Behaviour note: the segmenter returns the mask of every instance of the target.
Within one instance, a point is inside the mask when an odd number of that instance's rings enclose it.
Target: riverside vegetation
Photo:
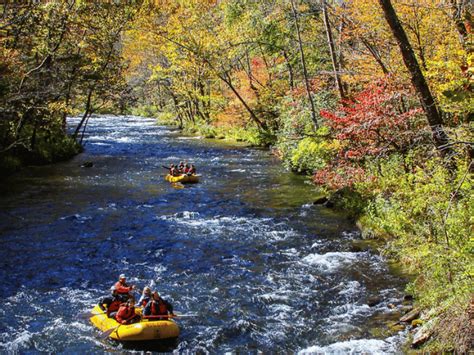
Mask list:
[[[2,160],[17,159],[24,152],[43,151],[36,142],[56,135],[71,142],[64,134],[65,115],[84,111],[80,126],[75,129],[70,147],[74,147],[80,132],[93,112],[119,107],[120,111],[159,118],[163,122],[176,125],[188,132],[211,138],[227,138],[270,147],[288,168],[308,176],[341,207],[357,218],[365,236],[385,241],[382,253],[401,262],[415,277],[408,289],[423,312],[413,323],[424,336],[423,348],[430,351],[447,350],[465,352],[471,349],[473,253],[472,222],[474,207],[472,196],[472,136],[474,59],[472,5],[468,0],[349,1],[301,0],[225,1],[200,0],[168,2],[139,1],[130,5],[73,3],[22,5],[19,12],[3,7],[6,35],[2,41],[2,124]]]

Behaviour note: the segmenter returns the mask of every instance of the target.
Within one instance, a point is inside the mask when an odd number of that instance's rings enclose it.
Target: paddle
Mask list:
[[[96,316],[107,313],[105,312],[107,311],[102,310],[102,313],[95,313],[90,311],[88,312],[84,312],[77,315],[77,318],[82,319],[89,319],[95,316]]]
[[[164,318],[177,318],[192,317],[196,317],[199,315],[191,314],[175,314],[171,315],[165,315],[147,316],[143,316],[143,319],[147,319]]]
[[[162,168],[170,170],[172,169],[169,167],[168,167],[162,165]]]
[[[99,338],[104,339],[108,338],[111,334],[119,328],[122,324],[118,324],[120,325],[111,328],[99,335]]]

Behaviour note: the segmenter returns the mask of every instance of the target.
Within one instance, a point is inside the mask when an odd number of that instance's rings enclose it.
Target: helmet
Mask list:
[[[113,285],[110,289],[110,290],[113,294],[114,291],[116,291],[116,287],[114,286]]]
[[[126,277],[126,275],[124,274],[120,274],[119,279],[125,279]]]

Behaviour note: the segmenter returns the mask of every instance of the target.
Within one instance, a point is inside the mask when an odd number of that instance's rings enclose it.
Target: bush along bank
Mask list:
[[[6,177],[26,166],[33,165],[43,165],[66,160],[71,158],[82,151],[82,147],[74,138],[67,135],[62,130],[58,129],[53,131],[37,132],[34,140],[31,139],[25,140],[21,143],[4,152],[0,153],[0,178]],[[24,136],[30,136],[28,133],[29,129],[25,127],[24,132]]]
[[[250,124],[246,126],[237,126],[219,125],[219,126],[206,122],[202,119],[196,118],[192,121],[183,121],[182,125],[179,125],[172,113],[160,113],[155,116],[157,118],[157,122],[160,124],[178,127],[181,129],[184,134],[198,136],[209,139],[217,139],[245,143],[250,146],[259,147],[269,147],[276,142],[276,135],[267,131],[260,130],[255,126]],[[145,110],[143,109],[131,111],[137,113]]]
[[[449,157],[442,158],[431,143],[431,134],[424,121],[424,116],[407,87],[394,87],[387,83],[378,83],[354,99],[335,109],[320,112],[320,119],[325,124],[310,136],[305,129],[310,123],[308,115],[287,117],[286,135],[280,135],[275,148],[285,165],[295,171],[310,174],[314,183],[326,191],[328,197],[317,202],[343,210],[357,220],[365,238],[373,238],[383,241],[382,254],[400,263],[415,279],[407,286],[407,292],[414,296],[415,312],[399,322],[411,329],[411,346],[429,351],[456,351],[462,353],[471,350],[473,341],[471,324],[474,314],[473,290],[472,286],[474,241],[472,237],[472,223],[474,214],[471,145],[459,144]],[[462,123],[449,128],[449,134],[459,141],[469,142],[469,126]],[[400,101],[404,102],[404,112],[398,111]],[[367,117],[372,117],[369,125]]]

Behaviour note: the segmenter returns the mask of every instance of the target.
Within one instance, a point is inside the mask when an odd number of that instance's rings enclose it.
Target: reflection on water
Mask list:
[[[198,313],[197,317],[179,320],[182,332],[177,344],[173,345],[176,351],[271,351],[345,352],[351,349],[369,352],[397,352],[400,340],[396,337],[374,339],[371,328],[382,326],[390,311],[386,305],[400,296],[404,280],[389,273],[385,261],[370,251],[353,251],[352,240],[360,238],[353,224],[331,211],[311,204],[318,193],[300,177],[287,172],[265,151],[197,139],[181,139],[176,131],[156,126],[153,120],[134,117],[103,116],[91,120],[84,153],[68,162],[46,167],[36,167],[17,175],[2,185],[0,204],[0,233],[3,247],[0,252],[3,306],[0,310],[0,349],[4,351],[85,352],[106,351],[123,345],[100,340],[96,331],[80,314],[88,312],[96,301],[103,296],[120,273],[124,272],[140,288],[147,285],[157,289],[182,313]],[[161,167],[183,159],[195,163],[203,177],[201,183],[180,189],[172,188],[163,178],[167,171]],[[382,302],[373,308],[366,305],[371,296],[381,296]],[[79,167],[85,160],[95,163],[90,169]]]

